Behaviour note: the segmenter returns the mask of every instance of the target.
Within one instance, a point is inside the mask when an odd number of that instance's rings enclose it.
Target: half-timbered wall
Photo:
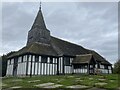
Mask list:
[[[68,58],[66,60],[64,57],[64,70],[65,74],[68,74],[73,73],[72,64],[73,58],[66,57]],[[65,64],[65,62],[66,62],[66,63]]]
[[[88,72],[87,67],[87,65],[75,65],[73,66],[74,70],[74,73],[87,73]]]
[[[101,70],[101,73],[106,74],[112,73],[112,69],[111,66],[105,65],[100,64],[100,69],[98,70]]]
[[[26,65],[27,59],[27,55],[22,56],[18,57],[18,62],[17,71],[17,75],[26,75]]]
[[[59,65],[58,69],[59,67],[58,72],[61,74],[65,73],[63,71],[64,68],[63,65],[63,57],[60,57],[58,60],[58,67]]]
[[[108,73],[112,73],[112,67],[110,66],[108,66]]]
[[[31,75],[29,74],[34,75],[56,75],[57,73],[57,58],[44,56],[41,56],[29,55],[29,59],[28,62],[29,60],[28,65],[28,70],[27,75]]]
[[[24,56],[19,56],[17,59],[18,60],[17,65],[17,76],[26,75],[56,75],[57,73],[62,74],[78,73],[88,73],[88,66],[87,64],[83,65],[82,64],[72,65],[73,58],[67,57],[68,58],[64,57],[61,57],[57,58],[48,56],[44,56],[32,55],[22,55]],[[7,70],[6,75],[9,76],[9,75],[13,75],[13,72],[14,60],[17,60],[15,59],[9,59],[7,62]],[[101,68],[99,68],[102,72],[103,73],[112,73],[112,69],[111,66],[108,66],[102,65],[100,63],[99,67]],[[98,68],[98,66],[96,63],[95,68]],[[93,67],[91,66],[93,65],[89,65],[89,68]]]
[[[7,71],[6,75],[8,76],[13,74],[13,67],[14,59],[9,59],[7,62]]]

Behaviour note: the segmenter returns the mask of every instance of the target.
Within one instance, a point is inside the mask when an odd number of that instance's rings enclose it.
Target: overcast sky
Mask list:
[[[42,3],[42,10],[47,28],[51,31],[51,35],[80,45],[86,48],[91,49],[96,51],[113,64],[117,59],[118,57],[118,6],[117,1],[116,3],[110,2],[105,3],[95,2],[67,2],[62,3],[58,2],[57,3],[53,2],[45,3],[46,2]],[[38,11],[39,7],[39,3],[30,3],[26,2],[21,3],[15,2],[13,3],[3,3],[2,12],[2,27],[3,25],[2,37],[3,43],[2,50],[0,50],[0,55],[7,53],[11,51],[15,51],[20,49],[24,46],[26,45],[27,39],[27,34],[31,27]]]

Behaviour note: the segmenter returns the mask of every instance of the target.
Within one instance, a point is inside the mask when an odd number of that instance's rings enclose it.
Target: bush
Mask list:
[[[120,59],[114,64],[113,73],[116,74],[120,74]]]

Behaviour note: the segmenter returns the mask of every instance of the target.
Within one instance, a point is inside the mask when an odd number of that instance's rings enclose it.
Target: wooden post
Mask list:
[[[88,64],[88,68],[87,66],[88,71],[88,75],[90,73],[89,70],[89,62]]]
[[[33,55],[31,55],[31,64],[30,73],[30,77],[32,77],[32,63]]]
[[[26,67],[26,76],[28,76],[28,65],[29,59],[29,55],[27,55]]]

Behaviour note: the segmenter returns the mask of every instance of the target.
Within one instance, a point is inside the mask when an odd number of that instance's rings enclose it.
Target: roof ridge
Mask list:
[[[27,51],[30,52],[30,50],[34,45],[35,44],[31,44],[31,45]]]
[[[81,55],[75,55],[78,56],[92,56],[94,54],[83,54]]]
[[[61,41],[66,42],[70,44],[76,45],[86,50],[88,50],[82,46],[78,44],[76,44],[66,40],[63,40],[63,39],[52,36],[51,37],[53,38],[61,40]]]

